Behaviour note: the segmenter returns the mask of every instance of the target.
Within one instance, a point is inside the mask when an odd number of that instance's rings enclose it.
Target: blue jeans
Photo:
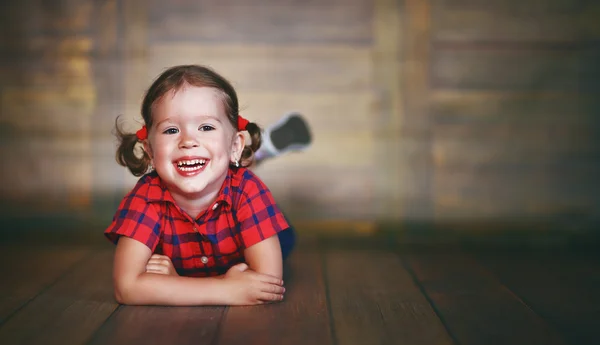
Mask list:
[[[278,233],[278,237],[279,239],[282,252],[282,257],[284,261],[287,258],[291,252],[295,244],[296,237],[294,228],[286,217],[286,220],[290,226],[289,228],[285,230]]]

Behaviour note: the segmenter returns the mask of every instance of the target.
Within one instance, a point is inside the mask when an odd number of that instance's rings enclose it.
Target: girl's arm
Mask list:
[[[244,251],[245,260],[251,269],[256,272],[269,275],[281,279],[283,275],[283,269],[282,256],[279,238],[276,234],[247,248]]]
[[[271,301],[278,301],[282,299],[284,290],[281,279],[249,270],[245,264],[235,265],[222,277],[193,278],[151,273],[146,273],[146,265],[152,254],[151,250],[141,242],[127,237],[123,236],[119,239],[116,249],[113,274],[115,297],[119,303],[137,305],[248,305],[259,304]]]

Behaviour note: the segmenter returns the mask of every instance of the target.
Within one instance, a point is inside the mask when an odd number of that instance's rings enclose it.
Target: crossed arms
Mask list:
[[[232,267],[223,276],[200,278],[184,277],[177,275],[169,258],[162,255],[153,254],[147,246],[136,240],[123,236],[118,240],[114,260],[113,277],[116,300],[121,304],[142,305],[170,305],[174,306],[195,305],[252,305],[280,301],[285,291],[282,279],[282,259],[278,236],[275,235],[244,250],[245,264],[239,264]]]

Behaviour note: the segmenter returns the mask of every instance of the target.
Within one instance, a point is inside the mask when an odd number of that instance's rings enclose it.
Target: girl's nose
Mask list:
[[[183,131],[182,134],[180,144],[180,148],[190,148],[197,147],[198,143],[195,137],[186,131]]]

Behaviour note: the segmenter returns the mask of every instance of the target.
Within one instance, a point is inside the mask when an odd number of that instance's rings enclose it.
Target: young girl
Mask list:
[[[116,244],[113,275],[116,300],[122,304],[195,305],[250,305],[283,300],[282,262],[293,246],[293,231],[264,183],[247,168],[252,163],[253,153],[261,145],[261,129],[240,116],[236,92],[227,80],[211,70],[201,66],[187,65],[170,68],[160,75],[149,88],[142,103],[141,112],[145,125],[135,134],[126,134],[116,125],[120,145],[117,152],[117,161],[141,179],[123,199],[105,235]],[[243,131],[249,131],[252,145],[246,146]],[[136,154],[139,142],[143,145],[143,151]]]

